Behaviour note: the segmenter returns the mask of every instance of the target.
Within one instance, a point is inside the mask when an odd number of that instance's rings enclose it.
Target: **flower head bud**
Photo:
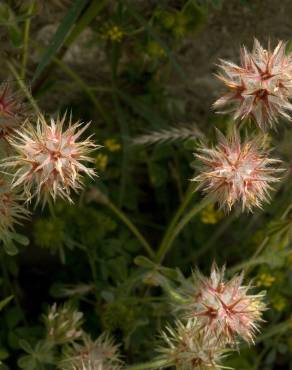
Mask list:
[[[285,56],[285,50],[286,44],[280,41],[274,50],[265,50],[255,38],[252,52],[247,51],[246,47],[241,49],[241,65],[237,65],[231,62],[222,60],[220,66],[222,73],[217,76],[225,85],[228,88],[229,92],[214,103],[215,109],[224,107],[228,107],[224,112],[234,112],[234,119],[242,120],[246,118],[250,118],[256,122],[261,129],[265,129],[273,126],[280,116],[290,119],[289,113],[292,109],[292,104],[290,103],[292,82],[291,78],[292,66],[292,58],[291,54]]]
[[[220,363],[227,351],[217,340],[214,336],[211,336],[206,332],[201,329],[197,319],[189,319],[186,324],[179,321],[176,322],[175,328],[169,327],[161,334],[165,344],[161,346],[158,350],[160,353],[158,360],[161,368],[166,367],[174,367],[183,370],[202,370],[221,369]]]
[[[196,317],[201,326],[209,336],[213,336],[224,343],[229,343],[234,344],[238,336],[248,342],[253,342],[255,335],[258,330],[258,325],[262,318],[262,313],[265,309],[265,305],[263,302],[264,293],[253,295],[248,293],[250,286],[242,285],[243,278],[243,274],[234,276],[231,280],[227,281],[224,278],[225,271],[224,266],[221,270],[213,263],[210,277],[204,277],[198,271],[193,274],[193,290],[188,289],[189,304],[186,304],[185,308],[187,317]]]
[[[56,303],[50,307],[48,314],[44,316],[44,320],[47,330],[47,335],[49,341],[55,344],[62,344],[72,342],[81,337],[83,333],[81,327],[83,314],[80,312],[74,309],[71,305],[66,303],[62,306],[57,307]]]
[[[30,213],[21,203],[24,200],[22,195],[19,193],[17,189],[11,189],[11,185],[7,178],[0,174],[0,240],[5,241],[8,233],[14,230],[14,226],[17,224],[21,224],[21,221],[27,219]]]
[[[99,336],[97,340],[92,341],[91,338],[85,335],[82,338],[82,344],[78,343],[74,343],[72,347],[69,347],[65,353],[64,358],[61,362],[61,369],[64,370],[120,370],[122,366],[122,362],[120,358],[118,347],[113,340],[108,334],[104,333]]]
[[[70,195],[71,190],[78,191],[82,186],[82,174],[88,175],[91,177],[95,175],[94,170],[86,166],[83,162],[90,162],[93,160],[88,156],[93,149],[98,147],[88,138],[85,140],[78,140],[89,124],[86,125],[80,129],[81,122],[72,123],[71,116],[67,128],[64,128],[66,117],[66,113],[60,120],[59,116],[56,121],[52,118],[49,124],[41,114],[38,118],[36,128],[28,122],[22,130],[17,130],[15,136],[9,141],[18,154],[10,158],[5,165],[8,167],[15,167],[17,170],[14,177],[13,186],[22,185],[29,201],[32,197],[36,196],[38,201],[42,198],[44,204],[50,196],[55,200],[57,196],[72,201]]]
[[[3,137],[12,133],[14,129],[19,127],[19,126],[24,120],[25,115],[28,113],[28,109],[24,102],[22,97],[19,92],[15,92],[13,88],[11,83],[5,82],[0,85],[0,137]]]
[[[272,188],[270,184],[279,180],[276,174],[281,169],[275,169],[274,165],[281,161],[267,157],[267,152],[259,147],[259,139],[247,140],[241,143],[239,135],[235,130],[230,139],[226,139],[221,133],[218,133],[219,141],[218,145],[214,148],[210,149],[202,146],[196,156],[202,164],[201,169],[201,173],[192,180],[199,182],[204,191],[213,197],[219,203],[220,207],[230,211],[233,206],[240,203],[243,211],[246,209],[251,211],[253,207],[261,207],[263,202],[267,202],[270,199],[269,192]]]

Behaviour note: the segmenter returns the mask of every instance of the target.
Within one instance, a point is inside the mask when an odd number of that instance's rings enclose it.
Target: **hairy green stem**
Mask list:
[[[129,229],[136,237],[140,242],[150,257],[152,258],[156,255],[155,254],[152,248],[145,238],[140,232],[137,228],[125,214],[108,199],[107,200],[105,204],[118,216],[118,217]]]
[[[226,233],[225,232],[236,218],[239,215],[235,212],[234,212],[230,215],[229,215],[215,231],[214,233],[204,245],[203,247],[193,254],[195,255],[191,256],[197,258],[204,254],[211,249],[214,244],[222,234]]]
[[[27,88],[24,82],[19,75],[16,70],[14,66],[9,62],[7,63],[8,67],[15,78],[16,79],[19,86],[27,98],[31,105],[37,115],[40,113],[40,110],[36,102]]]
[[[158,263],[161,257],[163,260],[164,251],[168,242],[168,240],[170,237],[175,226],[184,212],[189,203],[193,197],[195,192],[195,190],[193,184],[190,184],[186,191],[184,198],[182,202],[173,217],[169,225],[168,226],[163,238],[158,249],[158,251],[156,256],[156,260]]]
[[[192,189],[188,189],[184,200],[176,213],[173,218],[159,247],[155,260],[157,263],[161,263],[168,252],[171,248],[173,243],[176,238],[187,224],[191,221],[193,217],[203,209],[207,205],[212,202],[212,198],[207,197],[190,209],[190,211],[180,220],[181,217],[188,204],[193,197],[193,193]]]

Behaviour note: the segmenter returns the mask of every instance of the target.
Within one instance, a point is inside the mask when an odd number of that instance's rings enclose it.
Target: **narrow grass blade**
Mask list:
[[[65,45],[66,47],[70,46],[83,31],[96,17],[100,11],[104,8],[108,1],[109,0],[93,0],[84,13],[78,21],[66,40]]]
[[[89,0],[75,0],[72,7],[69,10],[61,23],[58,28],[51,41],[49,46],[45,51],[43,56],[36,70],[33,79],[33,83],[38,78],[45,68],[51,61],[56,54],[64,43],[68,34],[79,16],[81,12],[87,4]]]

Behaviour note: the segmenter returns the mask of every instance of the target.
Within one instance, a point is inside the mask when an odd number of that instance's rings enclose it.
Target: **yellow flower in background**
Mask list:
[[[274,309],[280,312],[284,310],[286,308],[287,304],[287,302],[285,298],[279,295],[272,300],[272,305]]]
[[[156,58],[165,57],[166,55],[165,51],[160,45],[160,44],[154,41],[150,41],[147,46],[147,53],[151,56]]]
[[[101,171],[105,171],[106,167],[107,169],[108,161],[108,156],[104,154],[99,153],[95,158],[95,167]]]
[[[215,209],[215,204],[209,204],[207,207],[202,210],[200,220],[205,224],[215,224],[217,223],[223,218],[224,214],[222,211]]]
[[[271,287],[274,282],[275,282],[276,278],[273,276],[267,273],[261,273],[257,279],[256,285],[258,286],[267,287]]]
[[[110,26],[106,31],[104,37],[112,41],[113,42],[121,42],[122,39],[124,35],[124,33],[120,27],[116,25],[112,25],[114,26]]]
[[[120,150],[121,148],[121,144],[116,141],[116,139],[108,139],[104,141],[104,146],[111,152],[115,152]]]

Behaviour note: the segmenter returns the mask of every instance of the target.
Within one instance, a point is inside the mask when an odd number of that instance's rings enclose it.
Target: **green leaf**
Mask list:
[[[75,0],[72,7],[69,10],[63,20],[59,26],[43,56],[36,70],[33,78],[33,82],[38,78],[43,71],[45,67],[49,64],[58,51],[62,46],[65,42],[67,36],[77,19],[81,12],[87,4],[89,0]]]
[[[148,268],[152,269],[157,267],[157,265],[151,261],[151,260],[146,257],[142,256],[137,256],[134,260],[135,264],[142,267],[147,268]]]
[[[29,353],[33,353],[33,350],[31,346],[26,340],[22,339],[19,340],[19,345],[25,352]]]
[[[22,44],[22,35],[18,27],[16,26],[10,26],[9,28],[8,26],[8,31],[10,40],[13,46],[17,48],[21,46]]]
[[[21,234],[17,233],[13,233],[12,237],[14,241],[15,241],[21,245],[26,246],[28,246],[30,241],[29,240],[27,237]]]
[[[4,360],[8,358],[9,357],[9,353],[7,349],[2,347],[1,349],[0,347],[0,360]],[[1,370],[1,366],[0,369]]]
[[[11,295],[7,297],[1,301],[0,302],[0,312],[14,297],[15,296]]]
[[[5,251],[8,255],[13,256],[17,254],[18,253],[18,249],[11,238],[4,240],[3,242],[3,246]]]

